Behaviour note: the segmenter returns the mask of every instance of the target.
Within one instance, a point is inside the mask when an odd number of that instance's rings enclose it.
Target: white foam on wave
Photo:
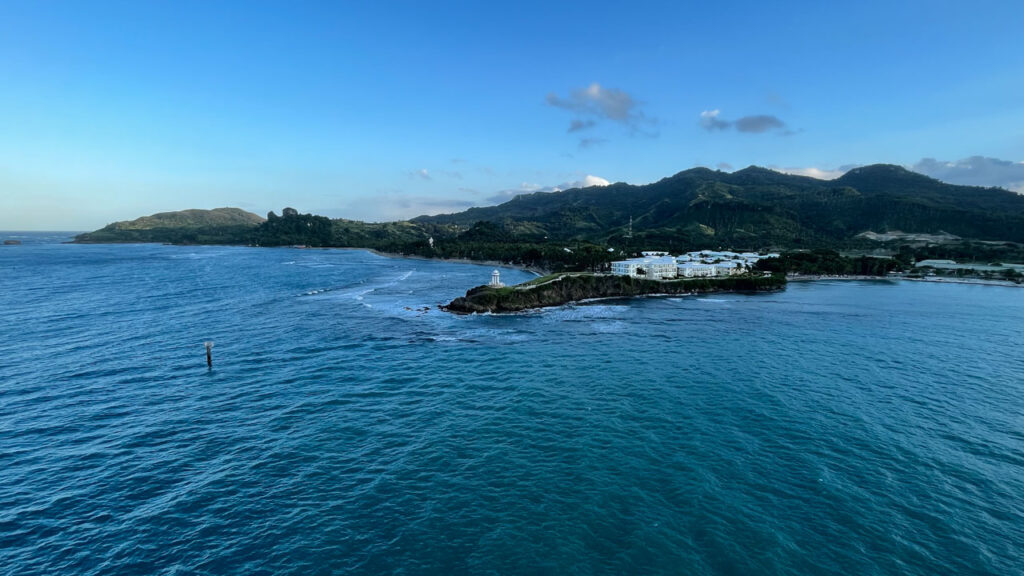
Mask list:
[[[168,258],[174,260],[184,259],[187,260],[202,260],[222,257],[229,254],[230,250],[220,249],[216,249],[214,246],[209,249],[184,253],[180,253],[170,254]]]
[[[610,320],[605,322],[600,322],[592,324],[592,331],[599,333],[617,333],[625,331],[628,324],[621,320]]]
[[[364,296],[374,291],[377,288],[371,287],[366,289],[347,292],[342,293],[340,296],[351,298],[358,300],[362,300]]]
[[[462,341],[475,342],[520,342],[529,340],[529,336],[526,334],[517,330],[485,328],[483,329],[474,329],[463,332],[459,335],[458,339]]]
[[[606,305],[599,305],[567,306],[547,308],[541,309],[539,312],[545,319],[563,321],[576,321],[609,319],[618,318],[624,315],[629,310],[629,306],[621,305]]]

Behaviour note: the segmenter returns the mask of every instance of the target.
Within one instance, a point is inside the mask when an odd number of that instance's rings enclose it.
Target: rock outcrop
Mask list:
[[[514,312],[545,307],[557,306],[590,299],[650,295],[694,294],[720,292],[755,292],[779,290],[785,286],[786,280],[780,276],[761,277],[755,276],[737,276],[721,278],[701,278],[661,281],[640,279],[624,276],[581,274],[567,274],[546,282],[534,285],[527,284],[510,287],[496,288],[481,286],[469,290],[465,296],[457,298],[444,308],[455,313]]]

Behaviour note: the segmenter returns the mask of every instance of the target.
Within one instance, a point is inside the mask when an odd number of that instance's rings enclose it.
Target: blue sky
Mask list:
[[[732,171],[752,164],[830,178],[849,166],[883,162],[905,165],[953,182],[1024,189],[1024,56],[1020,44],[1024,10],[1019,2],[798,2],[480,3],[208,2],[48,2],[8,0],[0,4],[0,228],[85,230],[159,211],[237,206],[262,214],[285,206],[334,217],[383,221],[486,205],[523,191],[618,181],[643,184],[698,165]]]

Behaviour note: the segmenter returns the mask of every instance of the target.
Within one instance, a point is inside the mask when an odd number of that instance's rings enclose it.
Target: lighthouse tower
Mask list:
[[[500,272],[496,269],[492,272],[491,279],[489,285],[490,287],[497,288],[503,287],[504,285],[500,280]]]

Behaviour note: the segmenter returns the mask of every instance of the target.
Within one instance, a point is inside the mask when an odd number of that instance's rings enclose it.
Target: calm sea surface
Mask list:
[[[490,279],[490,267],[383,257],[363,251],[142,245],[84,246],[59,244],[62,235],[26,235],[22,246],[0,246],[0,574],[706,574],[1023,574],[1024,559],[1024,289],[923,283],[845,282],[791,284],[783,293],[608,301],[511,316],[452,316],[435,307]],[[212,371],[205,366],[204,340],[215,340]],[[526,272],[501,270],[506,283],[527,280]]]

